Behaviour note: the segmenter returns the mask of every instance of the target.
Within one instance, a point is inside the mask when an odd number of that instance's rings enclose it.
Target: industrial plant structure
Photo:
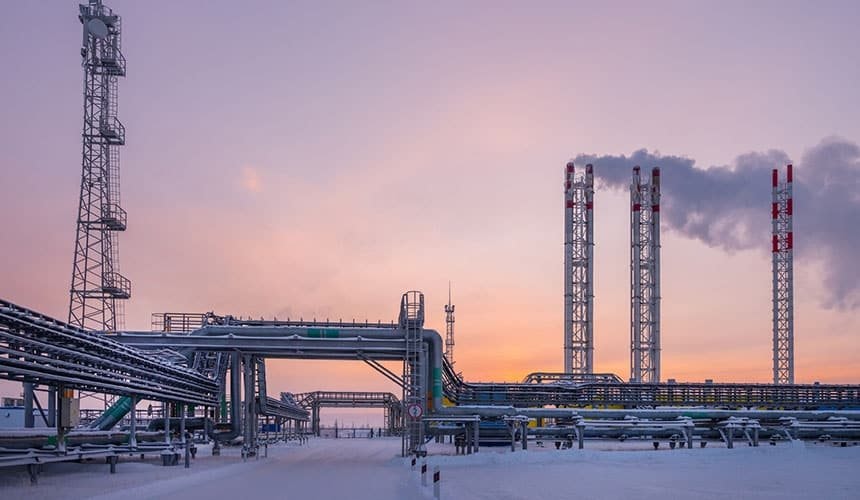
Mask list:
[[[594,328],[593,290],[594,276],[594,223],[593,210],[594,180],[593,167],[590,163],[581,174],[577,175],[574,163],[570,162],[565,166],[564,269],[564,372],[574,374],[589,374],[594,372],[593,358],[594,346],[593,332]]]
[[[639,166],[634,166],[633,171],[633,181],[630,188],[631,200],[631,371],[630,382],[660,383],[660,173],[659,168],[652,168],[651,183],[642,183]]]
[[[253,320],[212,313],[164,313],[156,315],[152,331],[129,331],[122,328],[120,303],[131,296],[130,282],[119,273],[116,234],[126,229],[126,214],[119,204],[119,149],[126,133],[117,116],[117,79],[125,74],[125,60],[120,52],[121,19],[98,0],[91,0],[79,10],[83,25],[84,97],[83,169],[68,322],[64,322],[5,300],[0,301],[0,377],[25,383],[25,409],[32,417],[35,405],[49,430],[35,430],[31,417],[26,435],[0,432],[0,465],[27,465],[34,482],[43,463],[105,456],[114,470],[119,455],[158,453],[169,466],[183,451],[187,465],[192,448],[189,432],[214,443],[213,454],[228,444],[241,445],[242,457],[259,456],[259,450],[276,439],[299,439],[319,429],[319,408],[349,404],[385,408],[389,431],[402,434],[402,455],[425,455],[428,438],[458,435],[476,452],[484,424],[491,422],[527,447],[530,435],[582,442],[585,437],[649,436],[655,439],[721,439],[729,445],[741,435],[757,446],[759,431],[790,439],[844,436],[860,439],[860,415],[844,410],[860,407],[860,385],[794,384],[793,361],[792,227],[791,165],[783,184],[773,172],[774,384],[662,383],[660,367],[660,169],[653,168],[648,180],[635,165],[630,191],[631,209],[631,370],[628,383],[615,375],[594,372],[594,168],[590,163],[579,173],[572,162],[565,165],[564,310],[564,372],[534,373],[517,383],[470,383],[454,370],[454,306],[448,296],[445,337],[425,325],[425,296],[419,291],[406,291],[399,300],[396,322]],[[267,395],[266,359],[360,360],[400,387],[400,397],[387,393],[323,393]],[[91,422],[79,422],[74,390],[106,393],[118,398]],[[158,416],[150,415],[147,430],[138,429],[138,403],[144,399],[161,406]],[[48,405],[41,405],[34,390],[50,387]],[[403,363],[399,374],[382,362]]]

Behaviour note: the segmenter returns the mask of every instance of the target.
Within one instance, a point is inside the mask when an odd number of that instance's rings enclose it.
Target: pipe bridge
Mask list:
[[[383,408],[385,427],[389,434],[398,430],[402,425],[402,403],[394,393],[385,392],[316,391],[307,393],[294,394],[292,396],[299,405],[310,411],[312,430],[315,435],[320,436],[320,408]]]

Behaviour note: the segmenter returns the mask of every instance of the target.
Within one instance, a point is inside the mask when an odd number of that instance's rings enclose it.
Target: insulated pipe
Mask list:
[[[240,435],[242,431],[241,420],[241,380],[242,375],[241,368],[241,357],[239,351],[235,351],[229,354],[231,359],[230,372],[230,430],[221,432],[215,432],[212,428],[207,428],[207,435],[212,439],[219,442],[228,442],[233,440]]]
[[[745,417],[761,421],[766,420],[776,420],[787,417],[792,417],[801,420],[825,420],[831,417],[845,417],[851,420],[860,421],[860,411],[778,411],[756,410],[732,410],[684,408],[676,409],[618,409],[597,410],[589,409],[577,409],[576,413],[585,418],[594,419],[622,419],[630,417],[667,420],[679,417],[689,417],[695,419],[726,419],[730,417]]]
[[[61,337],[70,343],[81,347],[90,353],[97,354],[96,359],[104,361],[103,356],[98,356],[105,352],[112,354],[116,359],[126,358],[122,361],[131,361],[142,365],[139,369],[144,370],[143,365],[150,369],[170,372],[174,374],[181,372],[189,378],[204,379],[200,374],[190,369],[169,365],[137,349],[125,345],[108,336],[77,328],[0,299],[0,318],[5,318],[4,325],[13,324],[23,330],[39,330],[55,337]],[[25,335],[22,342],[39,342]],[[56,342],[49,342],[51,349],[61,349]],[[71,351],[77,355],[84,355],[78,351]],[[11,332],[2,332],[7,336],[11,336]],[[136,368],[129,365],[122,365],[126,367]]]
[[[7,449],[13,449],[17,450],[35,448],[42,448],[56,444],[57,434],[54,429],[28,429],[26,430],[6,430],[0,431],[0,447]],[[123,445],[129,442],[130,437],[128,432],[88,431],[70,431],[65,436],[65,440],[68,446],[91,445]],[[163,442],[163,432],[137,432],[137,439],[142,442]]]
[[[35,395],[34,392],[34,383],[23,382],[24,408],[24,428],[33,428],[35,423],[33,411],[33,403]]]
[[[490,418],[520,415],[536,418],[577,418],[581,410],[548,408],[519,408],[511,406],[485,406],[477,405],[475,406],[466,406],[446,407],[437,412],[447,416],[468,416],[477,415]]]
[[[230,407],[231,429],[227,433],[218,433],[218,439],[225,441],[233,440],[241,434],[241,382],[242,378],[241,363],[241,356],[239,352],[231,352],[230,382],[231,390],[230,401],[231,409]]]
[[[199,336],[224,336],[228,335],[246,337],[300,337],[326,339],[339,339],[360,338],[389,340],[393,338],[405,338],[401,329],[379,328],[321,328],[299,327],[259,327],[225,326],[208,325],[194,331],[190,335]],[[442,384],[441,380],[443,348],[441,335],[437,331],[430,329],[422,329],[422,340],[427,343],[427,366],[431,376],[426,379],[431,381],[431,385],[426,390],[431,395],[432,407],[428,410],[435,411],[442,408]]]
[[[118,389],[118,392],[138,392],[151,396],[156,394],[153,385],[147,378],[155,378],[159,384],[171,384],[169,391],[162,389],[161,393],[177,399],[184,398],[202,402],[198,393],[190,393],[187,389],[203,391],[207,389],[197,381],[210,382],[197,372],[184,373],[176,370],[172,365],[134,366],[126,363],[102,358],[97,355],[65,348],[0,329],[0,336],[27,346],[37,347],[46,352],[64,355],[77,361],[66,361],[49,357],[46,355],[8,349],[0,346],[0,353],[17,356],[3,360],[9,366],[17,367],[16,371],[22,374],[43,377],[47,374],[55,380],[73,385],[90,384],[94,386],[111,389]],[[88,362],[97,367],[96,371],[81,371],[81,360]],[[125,374],[126,379],[116,379],[117,372]],[[110,372],[103,368],[115,370]]]
[[[652,382],[660,383],[661,377],[661,318],[660,305],[661,297],[660,280],[660,256],[661,252],[660,233],[660,170],[658,166],[652,169],[651,193],[652,213],[652,247],[654,266],[652,279],[654,287],[651,298],[653,305],[653,320],[651,345],[652,353],[651,367],[654,371]]]

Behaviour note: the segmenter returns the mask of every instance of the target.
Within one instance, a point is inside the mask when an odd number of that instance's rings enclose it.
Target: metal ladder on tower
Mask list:
[[[402,455],[425,455],[424,442],[423,414],[425,409],[424,382],[423,377],[426,357],[423,348],[422,336],[424,319],[424,298],[423,293],[416,291],[408,291],[401,298],[400,325],[405,335],[406,347],[406,356],[404,362],[404,391],[403,398],[405,425],[402,442]]]

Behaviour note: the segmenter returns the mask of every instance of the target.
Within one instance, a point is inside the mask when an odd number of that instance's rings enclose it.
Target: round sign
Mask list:
[[[419,404],[410,404],[407,409],[407,413],[413,418],[418,418],[422,416],[423,410]]]

